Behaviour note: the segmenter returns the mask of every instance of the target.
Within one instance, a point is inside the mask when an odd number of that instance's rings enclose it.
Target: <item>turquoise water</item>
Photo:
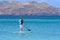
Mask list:
[[[19,33],[20,29],[19,28],[19,21],[18,20],[20,19],[0,19],[0,40],[60,40],[60,19],[24,19],[24,22],[23,27],[24,25],[23,32],[25,33]],[[32,33],[29,33],[27,29],[31,29]]]

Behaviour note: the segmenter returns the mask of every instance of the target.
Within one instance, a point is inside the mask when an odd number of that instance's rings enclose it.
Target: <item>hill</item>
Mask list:
[[[60,8],[57,8],[52,6],[47,3],[43,2],[40,3],[32,1],[33,2],[20,2],[12,1],[14,2],[3,1],[5,2],[0,2],[0,15],[49,15],[47,16],[56,15],[60,15]]]

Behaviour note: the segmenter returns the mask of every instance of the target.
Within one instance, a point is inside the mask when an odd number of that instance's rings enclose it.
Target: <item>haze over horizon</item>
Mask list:
[[[33,1],[40,2],[44,2],[48,3],[48,4],[58,8],[60,8],[60,0],[0,0],[0,2],[7,1],[15,1],[24,2]]]

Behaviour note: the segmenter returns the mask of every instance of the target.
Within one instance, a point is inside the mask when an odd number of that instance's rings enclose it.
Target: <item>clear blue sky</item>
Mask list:
[[[0,0],[1,1],[22,1],[20,2],[32,1],[43,2],[45,2],[49,4],[58,8],[60,8],[60,0]]]

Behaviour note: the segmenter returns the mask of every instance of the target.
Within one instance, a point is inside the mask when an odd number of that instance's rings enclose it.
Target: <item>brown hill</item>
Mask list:
[[[11,2],[3,1],[5,2],[0,2],[0,15],[60,15],[60,8],[56,8],[52,6],[51,6],[48,4],[44,2],[39,3],[37,2],[17,2],[15,1]]]

